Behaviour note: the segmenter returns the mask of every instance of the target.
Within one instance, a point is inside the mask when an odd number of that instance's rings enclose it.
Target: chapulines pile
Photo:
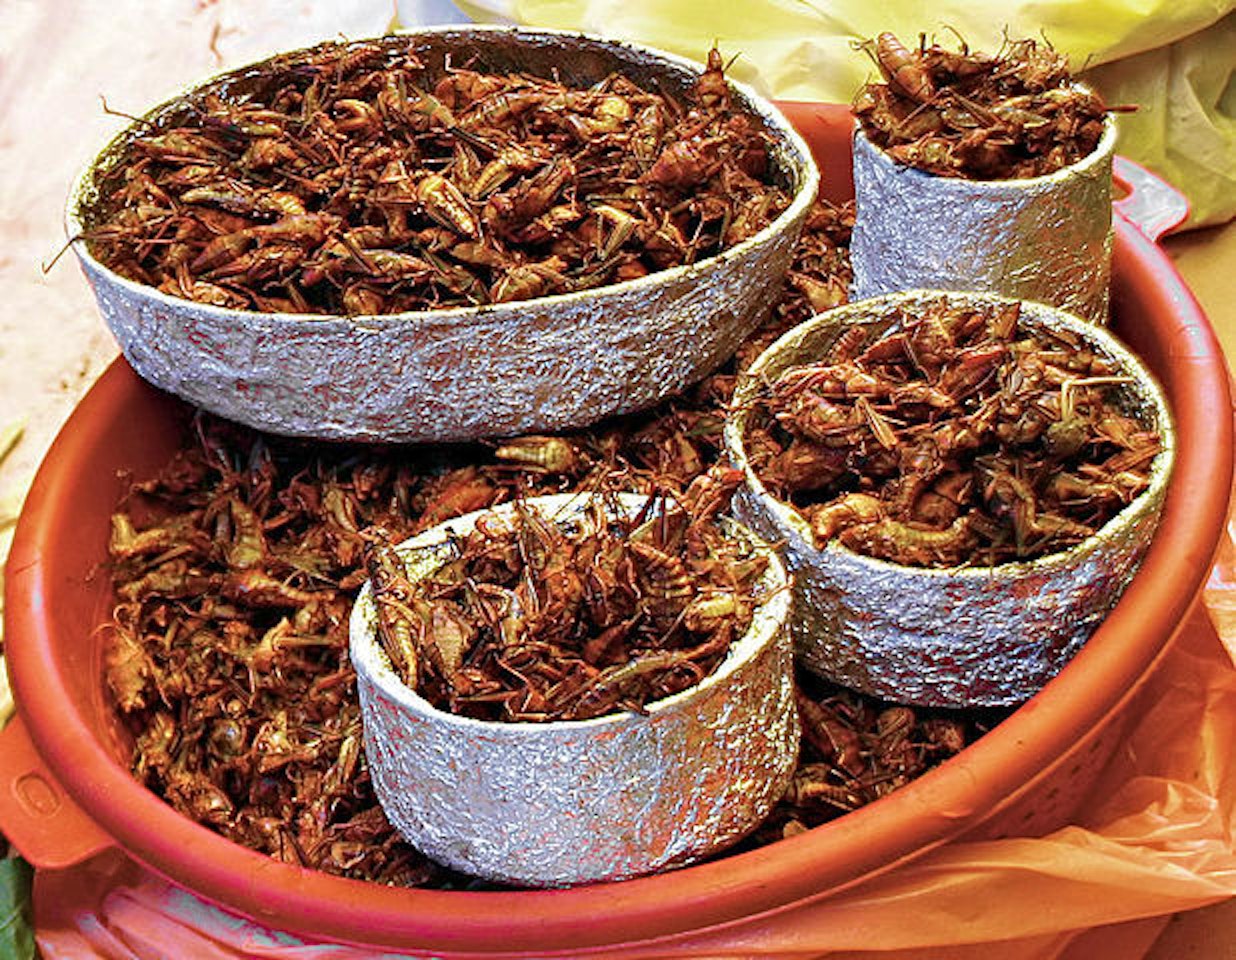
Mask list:
[[[853,109],[867,137],[900,163],[937,175],[983,180],[1031,178],[1055,172],[1093,153],[1103,135],[1106,115],[1109,109],[1095,92],[1075,84],[1065,57],[1030,38],[1007,43],[996,56],[962,48],[956,52],[922,39],[917,50],[908,49],[890,32],[864,44],[887,82],[867,84],[860,90]]]
[[[498,75],[467,69],[467,50],[455,53],[457,65],[422,63],[409,40],[322,45],[304,55],[277,57],[243,82],[200,91],[134,135],[97,177],[97,198],[83,211],[84,233],[96,258],[122,275],[175,296],[225,307],[262,311],[361,315],[513,301],[597,287],[703,259],[763,230],[788,206],[789,196],[771,182],[767,137],[757,120],[733,107],[718,51],[681,104],[664,92],[648,92],[617,73],[584,90],[524,74]]]
[[[360,880],[411,886],[474,888],[479,882],[433,864],[400,838],[377,803],[365,758],[354,670],[348,657],[348,619],[354,595],[365,580],[366,529],[383,527],[398,541],[448,518],[525,496],[610,489],[668,493],[682,498],[701,475],[714,477],[722,491],[734,480],[715,468],[733,372],[722,371],[682,398],[566,437],[522,437],[491,447],[393,449],[314,444],[267,436],[199,414],[182,450],[153,478],[134,483],[113,517],[110,550],[117,605],[103,633],[105,682],[123,723],[133,736],[131,767],[136,778],[184,815],[233,841],[282,861]],[[834,818],[903,785],[982,735],[1004,712],[946,713],[881,704],[805,675],[797,679],[804,740],[794,786],[746,846],[767,843]],[[775,330],[814,312],[805,290],[842,295],[847,271],[843,249],[853,208],[815,211],[793,267],[802,279],[788,287],[769,322]]]
[[[806,672],[797,675],[796,703],[803,733],[799,762],[786,793],[764,822],[735,849],[752,849],[801,832],[862,807],[911,782],[932,767],[961,751],[1003,719],[1011,711],[994,709],[942,710],[886,703],[828,683]]]
[[[848,252],[855,211],[853,202],[837,207],[821,200],[810,209],[787,276],[785,293],[775,305],[770,318],[741,345],[737,352],[737,365],[741,370],[751,365],[766,348],[785,332],[816,315],[846,302],[852,276]]]
[[[858,325],[841,334],[825,361],[788,368],[769,385],[745,440],[753,466],[775,496],[793,502],[808,519],[818,547],[835,538],[856,552],[908,565],[941,567],[1031,559],[1065,549],[1091,536],[1148,486],[1150,466],[1162,447],[1159,434],[1123,411],[1118,388],[1130,381],[1071,331],[1043,328],[1028,331],[1020,322],[1020,304],[971,309],[942,297],[909,311],[897,311],[892,330],[867,343],[870,331]]]
[[[684,503],[668,502],[654,517],[655,497],[633,516],[603,497],[590,499],[579,517],[564,522],[542,515],[536,505],[517,499],[509,517],[483,517],[472,532],[451,542],[457,554],[428,576],[409,582],[403,562],[383,531],[370,531],[365,564],[373,583],[378,637],[400,679],[440,709],[483,720],[534,722],[587,719],[623,710],[644,712],[646,705],[695,685],[710,674],[750,623],[768,558],[721,531],[715,513],[728,505],[729,493],[705,474],[692,483]]]

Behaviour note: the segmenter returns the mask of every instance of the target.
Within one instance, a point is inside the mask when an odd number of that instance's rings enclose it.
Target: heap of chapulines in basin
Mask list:
[[[995,55],[970,50],[963,42],[959,51],[922,39],[917,49],[909,49],[888,32],[863,45],[878,66],[885,81],[865,84],[855,100],[854,111],[867,137],[899,162],[935,175],[976,180],[1023,179],[1051,174],[1091,154],[1103,136],[1107,112],[1134,108],[1107,106],[1096,92],[1076,83],[1066,58],[1033,38],[1007,42]]]
[[[842,334],[824,360],[789,367],[769,384],[755,403],[756,418],[744,438],[752,465],[775,497],[792,502],[808,520],[819,548],[835,538],[858,553],[912,566],[948,567],[1030,560],[1065,549],[1093,535],[1149,486],[1151,465],[1162,448],[1160,435],[1128,413],[1120,392],[1131,380],[1069,330],[1030,327],[1022,321],[1019,302],[975,308],[942,297],[896,312],[894,329],[879,335],[857,324]]]
[[[340,875],[383,883],[444,887],[469,887],[475,882],[431,863],[399,838],[376,801],[366,767],[353,669],[348,661],[348,617],[354,595],[366,578],[365,558],[375,526],[394,542],[464,512],[547,493],[624,490],[675,497],[723,496],[733,479],[720,466],[721,428],[737,365],[753,360],[757,348],[749,344],[730,367],[655,409],[561,437],[522,437],[491,445],[399,449],[319,445],[270,437],[198,414],[185,446],[157,477],[135,483],[114,516],[111,549],[117,605],[106,632],[104,673],[117,709],[135,738],[131,764],[135,776],[188,817],[271,857]],[[767,843],[826,821],[901,786],[971,742],[1004,714],[991,712],[947,713],[879,703],[803,675],[797,692],[805,737],[797,774],[781,803],[744,846]],[[848,278],[845,251],[853,211],[820,205],[812,214],[783,298],[768,325],[751,339],[755,345],[823,308],[841,302]]]

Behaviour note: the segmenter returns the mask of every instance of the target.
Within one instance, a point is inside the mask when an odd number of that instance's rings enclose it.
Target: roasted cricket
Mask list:
[[[922,37],[916,50],[908,48],[888,32],[860,45],[878,65],[885,82],[865,84],[852,107],[867,137],[896,161],[932,174],[978,180],[1017,179],[1042,176],[1069,166],[1093,152],[1103,135],[1107,112],[1129,107],[1108,107],[1097,93],[1075,81],[1066,58],[1033,38],[1007,42],[995,55],[970,50],[963,41],[956,52]]]
[[[901,309],[883,334],[860,325],[846,329],[823,360],[783,370],[757,401],[758,422],[748,430],[747,443],[753,467],[775,497],[795,504],[809,521],[818,547],[834,539],[858,553],[911,566],[948,567],[1029,560],[1063,550],[1093,535],[1149,485],[1151,464],[1162,448],[1158,432],[1132,414],[1120,391],[1130,380],[1076,334],[1063,329],[1029,328],[1020,322],[1019,303],[971,307],[941,296],[913,312]]]

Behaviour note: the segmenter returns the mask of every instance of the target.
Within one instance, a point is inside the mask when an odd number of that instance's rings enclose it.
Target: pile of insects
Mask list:
[[[1020,303],[973,307],[942,297],[912,308],[898,308],[878,332],[873,326],[856,325],[840,333],[824,360],[786,368],[757,399],[745,441],[752,466],[775,497],[793,503],[809,521],[817,547],[834,539],[858,553],[908,565],[945,567],[1032,559],[1062,550],[1091,536],[1149,485],[1150,466],[1162,447],[1159,434],[1131,414],[1121,388],[1132,381],[1071,331],[1022,323]]]
[[[835,685],[802,670],[796,677],[796,700],[803,736],[798,766],[784,796],[763,823],[738,846],[738,850],[753,849],[799,833],[864,806],[909,783],[939,763],[958,753],[1001,722],[1012,710],[994,708],[951,710],[915,707],[885,702]]]
[[[845,303],[852,278],[849,256],[849,245],[855,217],[855,206],[852,201],[838,206],[821,199],[810,208],[787,275],[784,292],[775,304],[768,320],[739,346],[736,356],[736,368],[744,369],[752,364],[765,349],[784,333],[815,315]]]
[[[286,862],[361,880],[408,886],[475,888],[479,882],[435,865],[398,837],[378,803],[366,764],[354,670],[348,656],[348,620],[354,596],[369,575],[364,562],[378,527],[396,542],[460,514],[542,494],[613,489],[668,496],[719,513],[738,478],[720,466],[724,409],[734,387],[734,365],[660,407],[565,436],[526,436],[487,446],[394,448],[314,444],[261,434],[199,413],[191,420],[183,447],[156,476],[133,482],[112,518],[111,573],[118,603],[103,630],[104,682],[133,743],[130,766],[136,778],[184,815],[245,846]],[[880,703],[803,675],[798,678],[798,703],[805,731],[800,764],[788,794],[746,846],[768,843],[835,818],[909,782],[979,737],[1005,713],[932,711]],[[843,298],[848,271],[844,248],[854,211],[821,205],[811,216],[786,289],[768,324],[774,332],[812,314],[819,299]]]
[[[95,172],[94,196],[81,215],[91,253],[111,270],[174,296],[225,307],[271,312],[370,315],[520,300],[599,287],[706,258],[760,232],[788,206],[790,197],[775,181],[762,122],[734,106],[718,50],[710,51],[707,68],[679,101],[666,90],[648,91],[616,72],[584,90],[551,79],[473,69],[466,50],[455,52],[458,63],[422,61],[411,40],[323,44],[302,54],[276,57],[237,80],[200,89],[140,127]]]
[[[1093,153],[1103,135],[1108,111],[1127,107],[1109,108],[1097,93],[1075,82],[1065,57],[1032,39],[1009,41],[994,55],[969,50],[963,42],[958,52],[927,41],[924,34],[917,49],[906,48],[893,34],[885,32],[862,45],[879,67],[885,83],[868,83],[860,90],[853,108],[868,139],[900,163],[937,175],[982,180],[1031,178],[1055,172]]]
[[[694,480],[682,504],[649,496],[633,515],[619,501],[601,496],[588,498],[579,516],[563,520],[543,514],[535,501],[516,500],[509,515],[483,515],[469,534],[452,539],[447,560],[428,575],[409,581],[403,561],[384,531],[369,531],[364,563],[372,581],[378,640],[401,681],[439,709],[482,720],[533,722],[588,719],[620,711],[646,712],[646,705],[696,685],[713,671],[751,622],[753,609],[762,600],[759,582],[768,565],[767,555],[722,530],[715,513],[729,502],[729,493],[708,474]]]

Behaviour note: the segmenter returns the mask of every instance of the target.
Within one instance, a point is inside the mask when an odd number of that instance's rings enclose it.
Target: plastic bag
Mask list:
[[[860,85],[877,72],[869,57],[854,49],[854,43],[888,29],[910,43],[923,31],[945,44],[954,44],[953,29],[974,49],[997,50],[1004,37],[1044,37],[1093,82],[1110,104],[1139,104],[1137,113],[1118,115],[1119,152],[1151,169],[1189,196],[1192,211],[1188,227],[1224,222],[1236,215],[1236,106],[1232,76],[1236,68],[1236,3],[1231,0],[1151,0],[1147,3],[1122,0],[1097,5],[1073,0],[925,4],[908,2],[874,4],[863,0],[748,0],[742,3],[705,5],[676,0],[457,0],[476,20],[502,18],[526,25],[580,30],[646,43],[702,62],[714,42],[727,57],[738,54],[730,74],[775,98],[850,103]]]
[[[1087,71],[1086,76],[1110,103],[1138,103],[1139,111],[1118,116],[1119,152],[1144,164],[1187,194],[1192,208],[1188,228],[1223,222],[1236,215],[1236,14],[1229,14],[1225,19],[1178,42]]]

